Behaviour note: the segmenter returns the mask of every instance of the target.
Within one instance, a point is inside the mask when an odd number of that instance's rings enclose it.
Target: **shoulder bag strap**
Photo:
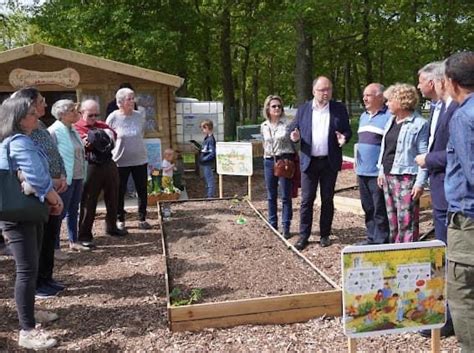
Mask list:
[[[13,173],[13,164],[10,155],[10,147],[11,137],[6,144],[6,150],[8,163],[10,172]]]

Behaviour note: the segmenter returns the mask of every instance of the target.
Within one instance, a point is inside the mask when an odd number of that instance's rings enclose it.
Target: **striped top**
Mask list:
[[[356,162],[356,174],[362,176],[378,176],[378,169],[377,164],[381,148],[381,144],[385,126],[391,115],[386,106],[385,106],[372,117],[368,111],[361,114],[359,122],[358,135],[358,140]]]

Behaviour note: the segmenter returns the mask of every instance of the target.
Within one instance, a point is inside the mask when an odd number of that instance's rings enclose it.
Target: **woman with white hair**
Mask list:
[[[66,191],[60,194],[64,204],[64,209],[61,218],[67,217],[68,238],[70,249],[76,251],[85,251],[90,249],[82,245],[78,241],[78,211],[81,198],[86,166],[84,148],[80,137],[73,124],[77,122],[80,118],[77,104],[65,98],[54,103],[51,110],[52,114],[57,120],[48,129],[57,146],[64,163],[66,171],[66,180],[68,187]],[[56,235],[56,248],[59,248],[60,228]]]
[[[106,122],[117,134],[116,145],[112,152],[114,160],[118,167],[120,180],[118,208],[118,218],[117,227],[122,230],[125,229],[125,218],[124,201],[129,175],[131,174],[134,182],[138,197],[139,229],[151,229],[151,225],[146,220],[147,196],[147,164],[148,160],[144,140],[145,117],[141,112],[134,110],[135,104],[135,98],[134,91],[129,88],[120,88],[116,94],[116,99],[119,109],[112,112],[107,118]]]

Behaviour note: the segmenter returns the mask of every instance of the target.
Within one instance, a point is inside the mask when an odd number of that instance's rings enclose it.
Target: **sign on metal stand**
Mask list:
[[[349,246],[343,249],[341,257],[343,278],[343,314],[344,332],[348,338],[348,352],[356,352],[356,339],[360,337],[372,337],[377,335],[395,333],[404,333],[428,329],[432,329],[432,352],[440,352],[440,328],[446,324],[446,247],[443,242],[435,240],[427,242],[357,246]]]

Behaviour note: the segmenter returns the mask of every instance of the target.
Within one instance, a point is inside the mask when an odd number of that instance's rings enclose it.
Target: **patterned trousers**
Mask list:
[[[416,175],[397,175],[385,174],[384,194],[390,230],[390,243],[410,242],[417,241],[419,237],[419,199],[415,201],[412,199],[411,192],[415,183]]]

